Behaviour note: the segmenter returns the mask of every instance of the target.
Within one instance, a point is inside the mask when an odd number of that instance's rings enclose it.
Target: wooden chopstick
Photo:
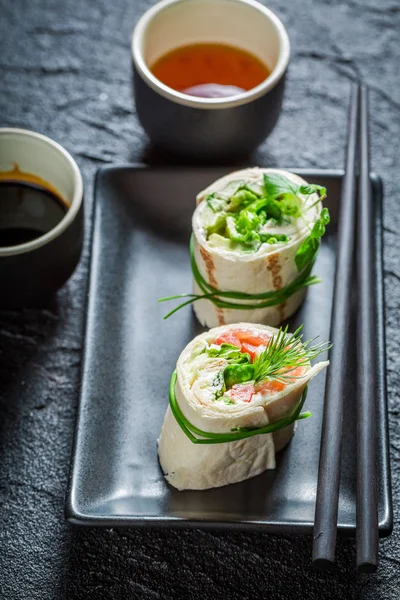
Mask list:
[[[374,257],[374,243],[372,193],[370,177],[368,110],[368,93],[364,85],[361,89],[360,104],[360,175],[358,200],[357,261],[358,310],[357,319],[357,505],[356,522],[357,566],[360,571],[371,572],[376,570],[378,563],[378,510],[377,465],[376,400],[376,337]]]
[[[342,437],[342,421],[345,392],[345,379],[349,336],[351,292],[353,281],[353,257],[355,226],[356,169],[358,142],[359,100],[360,87],[353,83],[349,115],[348,140],[345,173],[343,178],[338,228],[338,244],[330,338],[333,346],[330,352],[330,366],[327,373],[322,429],[314,528],[313,551],[313,564],[320,568],[331,568],[334,560],[337,531],[337,523],[340,480]]]

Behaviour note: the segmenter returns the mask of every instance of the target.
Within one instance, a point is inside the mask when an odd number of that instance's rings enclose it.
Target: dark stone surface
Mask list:
[[[45,310],[0,313],[0,597],[5,600],[96,599],[248,598],[377,599],[394,600],[400,596],[400,535],[398,530],[400,489],[400,351],[399,334],[400,312],[400,221],[398,189],[400,121],[399,46],[400,9],[397,0],[352,0],[335,3],[320,0],[268,1],[287,25],[294,48],[283,113],[275,132],[250,161],[261,165],[339,167],[343,164],[349,80],[358,76],[371,87],[373,168],[383,176],[385,184],[385,253],[389,400],[395,522],[394,534],[380,543],[380,569],[376,576],[359,576],[354,569],[354,542],[339,542],[336,570],[329,574],[315,572],[310,565],[311,539],[194,531],[145,531],[72,529],[64,522],[63,509],[78,393],[87,274],[90,213],[94,172],[100,164],[136,160],[164,160],[148,151],[144,135],[137,122],[131,96],[129,40],[132,25],[150,1],[120,0],[109,1],[53,0],[0,0],[0,108],[2,125],[27,127],[51,136],[75,154],[83,173],[86,187],[86,244],[83,260],[71,280]]]

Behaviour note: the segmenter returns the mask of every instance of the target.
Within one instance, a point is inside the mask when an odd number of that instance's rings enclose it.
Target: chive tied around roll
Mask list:
[[[193,234],[190,245],[191,263],[194,279],[194,289],[192,294],[181,294],[161,300],[183,299],[183,302],[169,312],[166,318],[187,304],[193,304],[195,313],[201,324],[210,327],[242,321],[267,324],[275,326],[295,312],[304,299],[307,287],[320,281],[312,272],[322,235],[329,220],[329,211],[321,206],[326,194],[326,188],[308,183],[298,176],[287,171],[272,169],[250,168],[232,173],[216,181],[197,196],[197,206],[192,219]]]
[[[275,454],[291,440],[296,422],[311,415],[302,411],[309,381],[330,363],[324,361],[311,366],[311,360],[330,348],[328,343],[315,344],[314,340],[302,341],[301,328],[293,334],[266,326],[246,323],[216,327],[194,338],[181,353],[170,382],[170,397],[160,436],[158,450],[161,467],[168,482],[178,489],[207,489],[241,481],[275,467]]]

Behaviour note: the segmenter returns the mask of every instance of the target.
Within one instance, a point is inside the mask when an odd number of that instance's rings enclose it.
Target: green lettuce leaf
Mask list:
[[[250,191],[245,189],[240,189],[227,201],[227,205],[226,210],[230,212],[237,212],[253,202],[257,201],[258,197]]]
[[[303,270],[307,265],[314,261],[320,245],[320,238],[324,235],[326,226],[330,221],[330,217],[328,209],[325,207],[321,212],[320,217],[314,224],[310,234],[303,242],[297,251],[295,258],[296,265],[299,272]]]
[[[207,351],[208,356],[213,357],[223,358],[229,361],[234,361],[238,364],[249,363],[250,361],[250,355],[247,353],[242,353],[238,347],[231,344],[226,343],[222,343],[218,348],[208,348]]]
[[[226,216],[225,214],[220,212],[220,213],[216,214],[214,219],[206,228],[207,233],[207,237],[214,233],[218,233],[220,234],[224,232],[226,225]]]
[[[279,174],[275,173],[264,173],[264,185],[265,193],[267,197],[275,200],[287,194],[296,196],[298,192],[298,186],[285,177]]]
[[[223,373],[225,385],[228,390],[235,384],[250,381],[254,378],[254,366],[251,364],[233,364],[225,367]]]

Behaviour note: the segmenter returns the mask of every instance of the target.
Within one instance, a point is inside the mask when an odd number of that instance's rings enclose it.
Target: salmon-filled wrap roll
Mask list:
[[[322,209],[321,201],[326,195],[325,188],[307,183],[304,179],[287,171],[272,169],[250,168],[232,173],[216,181],[197,196],[197,205],[192,222],[193,235],[191,244],[194,293],[200,297],[193,305],[196,316],[202,325],[209,327],[243,321],[277,325],[295,312],[304,299],[307,286],[320,281],[310,274],[319,248],[319,241],[330,218],[327,209]]]
[[[329,364],[325,361],[311,367],[311,360],[330,347],[327,343],[312,345],[313,339],[304,343],[299,329],[293,334],[267,326],[243,323],[215,328],[194,338],[181,353],[170,386],[170,402],[165,415],[158,446],[160,464],[168,482],[177,489],[205,489],[242,481],[266,470],[275,468],[275,454],[289,442],[293,434],[295,422],[306,417],[310,413],[301,413],[309,381]]]

